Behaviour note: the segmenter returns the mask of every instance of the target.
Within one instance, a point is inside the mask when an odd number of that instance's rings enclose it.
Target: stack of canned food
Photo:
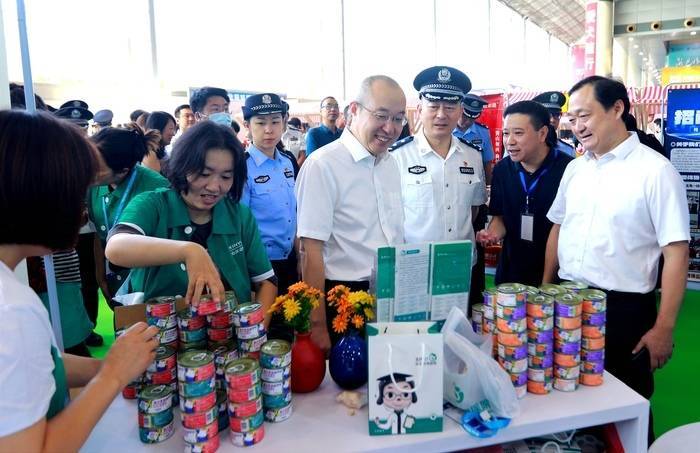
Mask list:
[[[497,347],[498,343],[497,339],[496,318],[496,311],[498,292],[495,288],[489,288],[483,292],[484,300],[483,304],[480,309],[482,312],[482,324],[481,331],[483,335],[492,335],[493,341],[493,349],[492,353],[494,357],[497,357]]]
[[[527,386],[528,392],[536,394],[547,394],[551,391],[553,383],[553,352],[554,304],[552,296],[540,293],[536,288],[529,288],[527,299],[527,318],[528,340],[527,348],[528,362],[528,381]]]
[[[238,347],[241,356],[247,356],[259,361],[260,355],[260,350],[263,344],[267,342],[267,335],[264,323],[264,310],[261,304],[257,303],[248,303],[237,306],[233,311],[233,323],[236,327],[236,333],[238,340]]]
[[[523,285],[515,283],[513,284],[502,284],[497,287],[496,314],[497,353],[499,363],[509,374],[519,399],[523,397],[527,391],[528,373],[528,358],[526,308],[527,288]]]
[[[138,376],[132,381],[128,384],[122,390],[122,396],[124,399],[128,399],[132,400],[137,398],[139,390],[140,390],[143,384],[143,380],[144,374]],[[123,334],[128,328],[123,328],[115,331],[115,337],[117,338]]]
[[[175,430],[174,426],[173,401],[172,389],[166,385],[153,385],[144,387],[139,391],[138,400],[138,410],[139,438],[144,443],[157,443],[165,441],[172,436]]]
[[[281,422],[288,419],[292,413],[291,368],[291,345],[283,340],[271,340],[262,345],[260,360],[261,370],[263,407],[265,411],[265,420],[271,422]]]
[[[202,295],[197,303],[191,305],[187,308],[182,310],[178,313],[178,323],[180,330],[180,351],[195,350],[206,350],[208,345],[207,340],[207,332],[206,315],[214,313],[221,310],[221,302],[215,302],[210,295]]]
[[[179,400],[177,378],[177,369],[176,352],[172,346],[162,345],[156,349],[156,359],[147,368],[142,378],[145,385],[164,385],[169,386],[172,392],[173,405],[177,405]]]
[[[555,326],[554,335],[555,339],[554,352],[554,386],[557,390],[569,392],[574,391],[578,388],[581,360],[580,352],[581,348],[581,326],[582,300],[580,296],[574,292],[566,291],[555,298]]]
[[[593,386],[601,385],[603,382],[605,342],[606,305],[607,299],[606,295],[603,291],[592,289],[586,289],[579,292],[582,299],[582,319],[581,358],[582,360],[580,378],[580,383],[584,385]]]
[[[219,410],[215,388],[215,373],[214,354],[208,351],[196,350],[190,350],[179,355],[177,368],[180,387],[180,401],[181,417],[184,428],[185,452],[213,452],[217,450],[219,445]]]
[[[228,396],[229,422],[231,430],[231,440],[234,445],[243,447],[258,444],[264,437],[264,420],[261,382],[261,370],[257,360],[246,356],[230,362],[226,365],[225,375],[228,387]]]

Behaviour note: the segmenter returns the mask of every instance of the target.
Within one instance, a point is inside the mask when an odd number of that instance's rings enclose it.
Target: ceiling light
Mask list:
[[[645,54],[643,52],[639,52],[638,54],[639,56],[643,56]]]
[[[645,57],[644,56],[643,61],[648,61],[648,59],[649,58]]]
[[[628,39],[629,41],[633,41],[635,39],[633,37],[629,37]]]
[[[636,44],[634,46],[635,49],[639,48],[639,46],[640,45]]]
[[[695,36],[697,33],[697,31],[691,31],[690,34],[691,36]]]

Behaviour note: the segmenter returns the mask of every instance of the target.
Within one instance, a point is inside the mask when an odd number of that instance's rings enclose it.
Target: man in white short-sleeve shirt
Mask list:
[[[544,281],[554,281],[557,267],[560,279],[582,281],[607,293],[607,311],[604,368],[648,399],[653,392],[653,370],[661,367],[670,359],[673,348],[673,331],[683,298],[688,268],[689,217],[684,183],[679,174],[668,160],[639,142],[637,135],[626,130],[624,119],[630,107],[625,86],[617,81],[598,76],[592,76],[577,83],[570,91],[568,114],[574,132],[586,151],[584,156],[571,162],[563,175],[556,198],[547,216],[554,223],[547,246]],[[661,301],[657,316],[655,288],[659,258],[663,254],[665,262],[662,277]],[[650,422],[650,441],[653,436]]]
[[[371,76],[364,80],[358,97],[351,103],[352,123],[337,140],[319,149],[307,158],[298,177],[296,189],[298,212],[297,234],[301,238],[303,280],[311,286],[327,290],[341,283],[355,290],[368,289],[370,274],[377,248],[403,243],[403,217],[399,171],[395,160],[386,150],[397,139],[406,121],[405,96],[399,85],[391,78],[384,76]],[[330,347],[329,329],[326,324],[326,307],[320,307],[312,312],[312,338],[323,350]]]

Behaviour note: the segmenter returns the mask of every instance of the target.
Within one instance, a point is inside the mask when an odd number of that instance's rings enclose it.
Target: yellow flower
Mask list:
[[[347,329],[349,318],[347,315],[339,314],[333,319],[332,324],[333,330],[337,333],[343,333]]]
[[[299,302],[293,299],[288,299],[283,302],[284,312],[284,316],[287,321],[291,321],[296,315],[300,313],[301,309]]]
[[[365,307],[363,311],[364,311],[364,314],[367,319],[368,320],[369,320],[373,319],[374,315],[374,313],[372,309],[368,307]]]
[[[287,298],[286,294],[281,296],[277,296],[274,303],[271,305],[268,311],[269,314],[277,312],[281,306]]]
[[[362,328],[362,327],[364,323],[364,319],[361,315],[357,314],[355,314],[352,318],[352,322],[355,328],[359,329]]]

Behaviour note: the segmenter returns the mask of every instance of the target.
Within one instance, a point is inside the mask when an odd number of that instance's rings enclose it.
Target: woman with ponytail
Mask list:
[[[111,299],[125,282],[129,274],[128,270],[110,268],[104,257],[104,249],[109,231],[118,221],[124,209],[132,198],[141,193],[168,187],[170,182],[158,173],[140,164],[144,157],[158,149],[160,145],[161,138],[158,132],[154,130],[145,131],[135,123],[131,123],[124,128],[104,128],[91,137],[108,169],[106,173],[98,177],[100,185],[91,187],[88,196],[88,210],[90,219],[96,227],[95,253],[98,283],[106,300],[111,305]]]

